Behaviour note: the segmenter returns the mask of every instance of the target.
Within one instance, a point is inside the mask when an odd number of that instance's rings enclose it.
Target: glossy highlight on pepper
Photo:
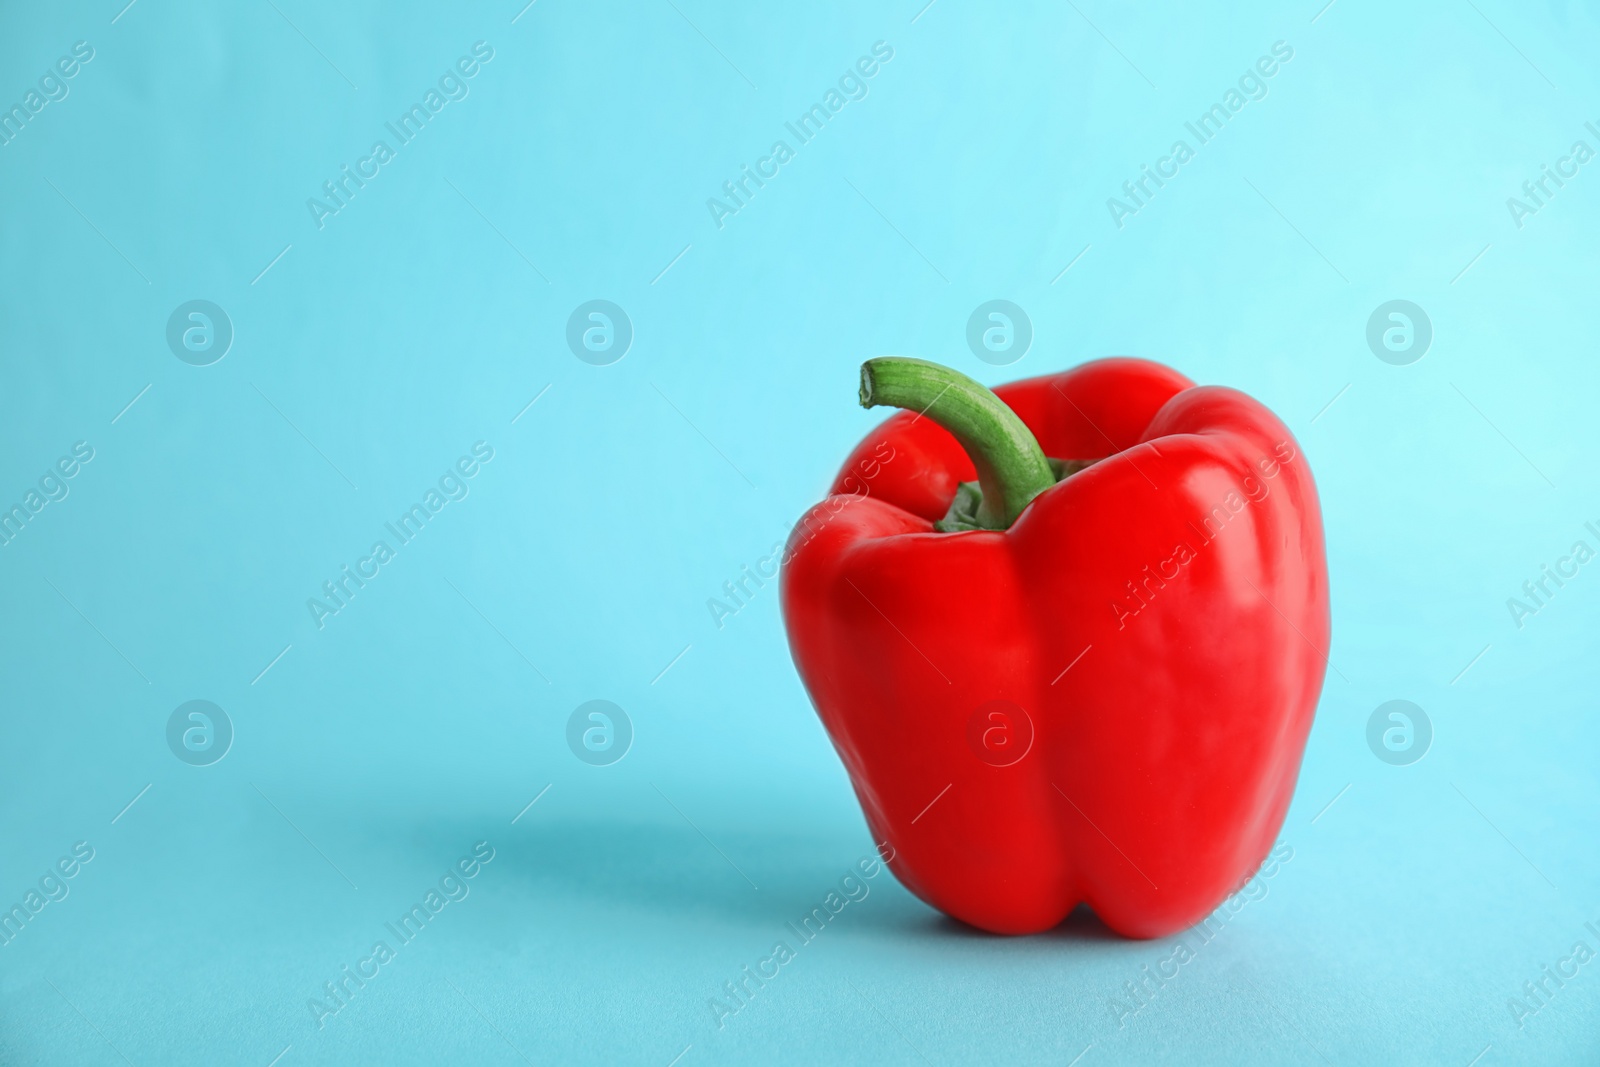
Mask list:
[[[1256,400],[1229,388],[1197,385],[1157,362],[1113,357],[990,390],[945,366],[888,356],[862,366],[861,404],[901,407],[848,456],[828,497],[804,516],[791,536],[780,583],[784,618],[796,667],[853,783],[873,836],[892,848],[891,870],[922,900],[959,920],[998,934],[1049,930],[1083,902],[1117,933],[1157,938],[1194,924],[1243,883],[1268,853],[1288,808],[1324,675],[1331,626],[1319,499],[1306,461],[1285,425]],[[896,457],[866,489],[847,477],[860,461],[889,447]]]

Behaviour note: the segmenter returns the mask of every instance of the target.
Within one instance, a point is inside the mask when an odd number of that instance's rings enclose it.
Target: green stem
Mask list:
[[[861,368],[860,403],[864,408],[887,405],[919,412],[950,432],[964,448],[976,467],[983,498],[978,511],[978,523],[985,529],[1006,530],[1031,500],[1057,482],[1034,436],[1016,414],[988,388],[952,369],[929,361],[899,357],[881,357],[866,361]]]

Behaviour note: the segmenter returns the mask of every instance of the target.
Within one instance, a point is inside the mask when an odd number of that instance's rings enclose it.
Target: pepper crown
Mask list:
[[[861,366],[860,402],[862,407],[893,406],[918,412],[952,433],[972,460],[978,474],[978,501],[972,492],[959,493],[949,516],[938,528],[1003,530],[1012,525],[1029,502],[1056,483],[1057,475],[1028,427],[1000,398],[981,384],[951,368],[923,360],[901,357],[881,357],[868,360]]]

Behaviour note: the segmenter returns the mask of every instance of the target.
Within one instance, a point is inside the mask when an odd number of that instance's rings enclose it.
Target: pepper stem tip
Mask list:
[[[919,359],[892,356],[869,359],[861,365],[859,399],[864,408],[885,405],[918,412],[954,435],[973,462],[984,498],[977,512],[978,525],[991,530],[1007,529],[1031,500],[1055,484],[1055,476],[1031,431],[999,397],[975,380],[949,367]]]

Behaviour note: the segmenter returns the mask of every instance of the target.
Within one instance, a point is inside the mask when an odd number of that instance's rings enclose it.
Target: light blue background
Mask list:
[[[78,840],[96,856],[0,955],[0,1062],[21,1064],[606,1063],[1170,1063],[1575,1062],[1594,1053],[1600,964],[1590,964],[1519,1029],[1506,1002],[1600,923],[1594,704],[1600,565],[1590,565],[1519,631],[1505,602],[1600,519],[1594,451],[1594,274],[1600,179],[1592,162],[1519,230],[1505,202],[1600,119],[1599,17],[1573,2],[1150,5],[1108,3],[721,5],[706,0],[410,6],[102,1],[0,12],[0,103],[15,103],[76,40],[96,55],[0,155],[0,500],[8,507],[80,439],[96,456],[0,555],[4,604],[0,899],[8,907]],[[1334,593],[1333,663],[1283,837],[1295,857],[1189,966],[1121,1029],[1107,1001],[1174,944],[1119,941],[1085,915],[1049,936],[1001,940],[956,928],[883,876],[721,1031],[707,1005],[872,848],[846,780],[794,674],[770,584],[719,631],[705,602],[779,541],[876,417],[855,406],[856,365],[889,352],[939,359],[991,383],[1126,352],[1257,395],[1294,429],[1321,485]],[[1104,203],[1280,39],[1295,57],[1137,216],[1116,228]],[[304,605],[480,439],[496,458],[320,632]],[[895,58],[735,217],[718,230],[704,203],[881,39]],[[495,58],[320,231],[305,204],[480,39]],[[306,1005],[480,839],[496,859],[322,1029]],[[603,368],[580,362],[563,340],[569,312],[594,297],[624,306],[637,334],[624,360]],[[567,715],[594,697],[625,707],[637,736],[621,763],[591,768],[565,746]],[[166,748],[167,716],[191,698],[221,704],[238,732],[225,760],[191,768]],[[1036,337],[1024,360],[996,369],[965,348],[967,315],[993,297],[1025,307]],[[237,333],[226,359],[193,368],[166,348],[168,314],[196,297],[225,307]],[[1391,367],[1365,345],[1368,314],[1394,297],[1425,307],[1436,337],[1420,363]],[[1422,705],[1436,734],[1424,760],[1392,768],[1367,749],[1367,716],[1393,697]]]

